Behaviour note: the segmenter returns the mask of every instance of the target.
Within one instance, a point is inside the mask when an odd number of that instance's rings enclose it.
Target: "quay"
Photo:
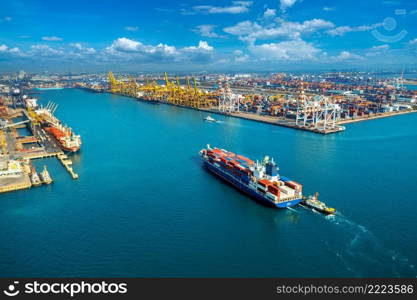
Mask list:
[[[32,163],[32,160],[56,157],[61,163],[73,179],[78,179],[79,175],[73,169],[71,159],[63,152],[54,138],[44,130],[42,126],[34,120],[26,109],[21,108],[10,109],[6,119],[10,124],[0,128],[0,142],[1,146],[0,165],[0,193],[14,191],[52,183],[53,181],[45,166],[42,172],[38,173]],[[32,134],[27,136],[19,136],[18,128],[25,128]],[[13,119],[18,117],[25,120],[13,123]]]
[[[345,129],[342,127],[330,128],[322,129],[318,129],[313,127],[303,126],[296,125],[295,120],[285,119],[277,117],[244,112],[224,113],[217,110],[209,109],[198,109],[201,111],[207,112],[209,113],[227,116],[239,118],[257,122],[280,126],[294,129],[307,131],[315,133],[323,134],[327,134],[339,132],[343,131]]]
[[[68,172],[69,172],[73,179],[78,179],[78,174],[74,172],[74,171],[71,165],[72,165],[72,161],[70,160],[69,159],[67,155],[66,156],[63,152],[57,155],[58,159],[63,165]]]
[[[340,126],[327,128],[324,129],[307,126],[301,126],[296,124],[295,120],[279,117],[267,115],[262,115],[254,113],[242,112],[225,113],[213,108],[199,108],[176,104],[173,104],[167,101],[159,100],[159,103],[189,109],[206,112],[208,113],[238,118],[274,125],[279,126],[321,134],[328,134],[340,132],[345,130],[344,126]],[[352,118],[341,119],[337,123],[337,125],[341,125],[358,122],[383,118],[412,113],[416,113],[417,109],[410,109],[408,110],[379,113],[371,115],[359,116]],[[122,96],[137,98],[132,96],[118,93],[108,92],[110,93]]]
[[[227,78],[219,80],[216,87],[204,85],[205,91],[198,88],[194,77],[191,84],[190,78],[185,77],[185,84],[182,84],[178,76],[172,81],[165,72],[164,76],[165,84],[159,84],[157,80],[152,81],[148,80],[143,84],[137,83],[132,77],[122,80],[117,80],[112,72],[108,72],[109,92],[116,95],[131,97],[143,102],[168,104],[174,106],[250,120],[279,126],[321,134],[330,134],[344,131],[346,128],[344,124],[393,116],[417,111],[417,106],[413,104],[417,95],[409,94],[383,95],[399,101],[383,102],[378,97],[377,92],[364,94],[363,90],[353,92],[349,91],[341,92],[337,90],[317,89],[304,90],[304,86],[291,88],[285,91],[270,90],[259,87],[249,87],[235,86],[233,92]],[[378,101],[370,101],[372,97]]]
[[[413,113],[417,113],[417,110],[407,110],[405,111],[389,112],[372,115],[357,117],[352,119],[348,119],[339,121],[339,124],[346,124],[365,121],[371,120],[384,118],[396,116],[406,114]]]
[[[13,182],[8,182],[0,184],[0,193],[4,193],[18,190],[27,189],[31,187],[32,185],[28,174],[24,174],[20,179]]]

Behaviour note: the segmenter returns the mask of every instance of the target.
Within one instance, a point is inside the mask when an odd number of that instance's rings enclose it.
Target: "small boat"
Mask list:
[[[203,118],[204,121],[211,122],[217,122],[217,120],[216,120],[209,115],[207,117]]]
[[[38,186],[42,184],[42,182],[39,177],[37,173],[35,172],[37,171],[32,171],[31,176],[30,174],[30,179],[32,183],[33,186]]]
[[[49,184],[53,182],[52,178],[51,178],[49,173],[46,167],[45,165],[43,171],[39,174],[41,181],[45,184]]]
[[[316,194],[313,196],[303,197],[303,200],[299,203],[304,206],[312,209],[324,214],[328,215],[332,215],[336,213],[336,209],[329,207],[324,203],[318,200],[318,193],[314,193]]]

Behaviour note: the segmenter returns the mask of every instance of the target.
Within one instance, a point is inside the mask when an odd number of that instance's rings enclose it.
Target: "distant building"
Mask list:
[[[23,80],[26,76],[26,72],[22,70],[18,73],[17,79],[18,77],[19,80]]]

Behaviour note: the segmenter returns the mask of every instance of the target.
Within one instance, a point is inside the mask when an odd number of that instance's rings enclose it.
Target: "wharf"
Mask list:
[[[322,134],[328,134],[333,133],[340,132],[344,130],[344,128],[329,128],[325,130],[312,127],[297,126],[294,120],[284,119],[272,116],[267,116],[250,113],[245,112],[231,113],[226,113],[220,112],[216,110],[210,109],[199,109],[200,111],[204,111],[210,113],[222,115],[239,118],[258,122],[290,128],[294,129],[307,131]]]
[[[338,124],[346,124],[359,122],[377,119],[396,116],[406,114],[413,113],[417,113],[417,110],[405,110],[407,111],[389,112],[385,113],[381,113],[373,115],[363,116],[357,117],[353,119],[347,119],[339,121]]]
[[[294,129],[307,131],[322,134],[327,134],[339,132],[344,131],[344,127],[321,129],[316,128],[312,127],[299,126],[295,124],[295,121],[287,119],[284,119],[272,116],[266,116],[250,113],[245,112],[231,113],[224,113],[219,111],[215,109],[203,108],[197,108],[183,105],[173,104],[163,100],[159,100],[159,104],[160,103],[183,108],[206,112],[214,114],[222,115],[255,121]],[[117,95],[135,98],[135,97],[118,93],[111,93]]]
[[[78,174],[73,169],[71,160],[61,149],[57,141],[44,130],[39,124],[33,123],[26,109],[18,108],[6,117],[12,119],[18,117],[26,117],[25,124],[18,124],[5,130],[0,130],[0,144],[2,155],[9,159],[19,160],[25,170],[19,176],[5,176],[0,179],[0,193],[24,189],[51,183],[52,180],[48,172],[44,168],[43,175],[47,178],[41,180],[35,168],[30,161],[35,159],[39,159],[57,157],[64,167],[69,172],[73,179],[78,179]],[[28,136],[20,136],[16,128],[26,128],[33,134]]]
[[[67,155],[66,156],[63,152],[57,155],[58,159],[63,165],[66,169],[71,175],[73,179],[78,179],[78,174],[74,172],[74,171],[71,165],[72,165],[72,161],[70,160],[69,159]]]
[[[322,134],[327,134],[340,132],[345,130],[344,129],[343,125],[338,128],[328,128],[325,130],[319,129],[312,127],[308,127],[300,126],[296,125],[294,120],[286,119],[281,118],[272,116],[264,115],[260,115],[252,113],[243,112],[227,113],[221,112],[215,109],[196,108],[180,105],[176,105],[169,103],[165,101],[160,101],[160,103],[176,106],[184,108],[207,112],[209,113],[244,119],[274,125],[290,128],[294,129],[307,131]],[[354,119],[345,119],[338,122],[337,125],[341,125],[346,124],[364,121],[389,117],[417,112],[414,108],[413,110],[399,111],[395,112],[379,113],[374,115],[358,117]]]
[[[7,182],[3,182],[0,186],[0,193],[3,193],[13,191],[30,188],[32,185],[30,178],[28,174],[24,174],[22,177],[10,180]]]
[[[61,151],[54,152],[50,152],[42,151],[43,152],[33,153],[25,153],[22,157],[22,158],[29,159],[39,159],[46,158],[57,157],[58,159],[62,164],[68,172],[69,172],[73,179],[78,179],[78,174],[73,170],[72,166],[72,162],[67,155],[63,154],[65,153]]]

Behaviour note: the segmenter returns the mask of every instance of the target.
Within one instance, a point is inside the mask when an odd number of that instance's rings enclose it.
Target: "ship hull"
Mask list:
[[[74,153],[79,151],[80,149],[80,147],[68,147],[63,144],[60,140],[60,139],[56,137],[56,135],[52,132],[50,130],[46,129],[46,130],[49,134],[56,142],[60,149],[64,151],[65,152],[70,153]]]
[[[303,201],[300,203],[301,205],[314,210],[325,215],[333,215],[337,212],[335,211],[331,211],[323,209],[316,207],[313,205],[311,205]]]
[[[278,203],[274,203],[267,198],[256,192],[245,184],[236,179],[235,177],[215,166],[209,162],[203,159],[204,166],[210,171],[239,190],[250,196],[259,202],[265,205],[274,207],[279,208],[285,208],[294,206],[300,203],[303,198],[295,199],[290,201],[286,201]]]
[[[75,153],[79,151],[81,149],[79,148],[68,148],[60,144],[59,144],[61,149],[65,152],[70,153]]]

